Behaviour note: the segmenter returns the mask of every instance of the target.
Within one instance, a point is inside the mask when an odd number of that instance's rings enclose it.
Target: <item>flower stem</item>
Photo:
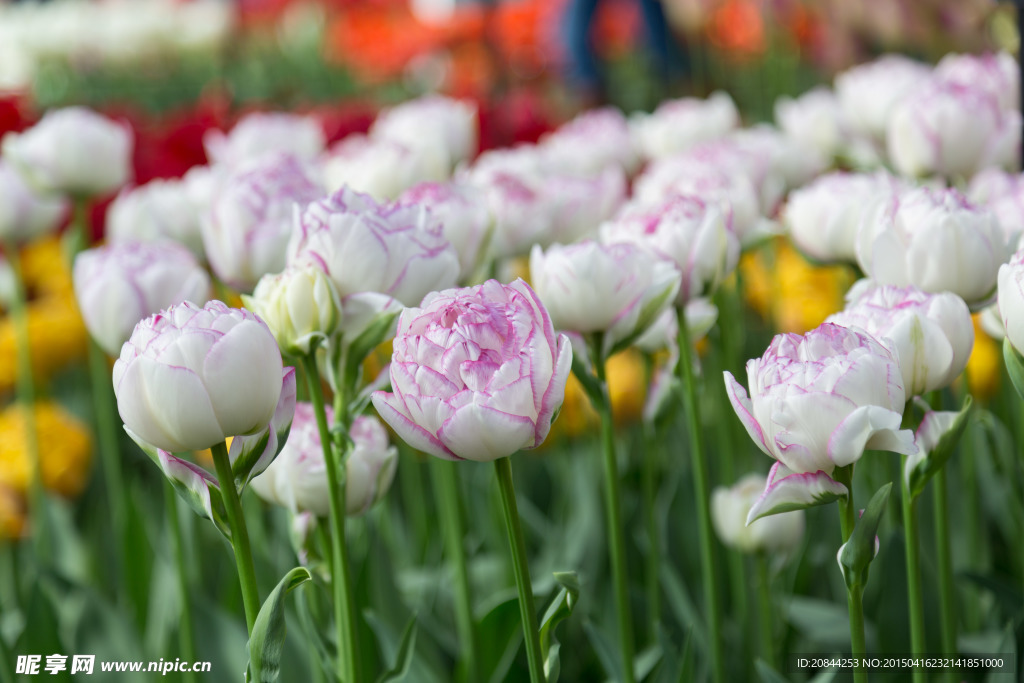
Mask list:
[[[903,467],[901,468],[901,499],[905,548],[905,558],[907,578],[907,591],[911,638],[911,651],[914,656],[926,654],[926,646],[923,603],[920,575],[920,557],[918,539],[918,526],[915,503],[907,483],[906,476],[902,474],[905,470],[907,456],[902,456]],[[912,674],[913,682],[924,683],[924,671],[914,667]]]
[[[89,219],[89,202],[87,198],[75,197],[72,203],[72,215],[64,236],[64,253],[70,269],[77,255],[88,246],[91,241],[91,236],[88,225]]]
[[[337,449],[333,447],[333,438],[327,422],[323,393],[315,357],[312,353],[302,359],[305,374],[321,440],[329,484],[329,524],[331,535],[331,566],[335,624],[338,646],[338,671],[346,683],[359,683],[359,672],[355,609],[350,577],[350,569],[345,534],[346,496],[345,483],[342,474],[343,463],[339,461]],[[346,430],[349,425],[342,423]]]
[[[518,594],[529,668],[531,683],[545,683],[546,678],[544,674],[539,640],[538,623],[524,541],[516,502],[510,457],[504,457],[494,461],[500,490],[507,533],[511,550],[514,573]]]
[[[179,631],[179,643],[183,660],[196,661],[195,651],[195,643],[192,625],[191,608],[189,602],[190,593],[186,561],[185,544],[181,529],[177,503],[177,495],[173,486],[170,481],[165,479],[165,503],[177,572],[178,584],[181,597]],[[195,681],[195,675],[189,671],[183,680],[187,681]]]
[[[464,667],[464,680],[472,682],[481,679],[476,656],[479,651],[479,642],[476,631],[472,607],[472,595],[464,543],[465,522],[460,502],[456,466],[454,462],[435,459],[430,465],[435,492],[438,502],[447,553],[455,574],[455,586],[454,597],[456,622],[461,648],[461,660]]]
[[[702,573],[713,678],[716,683],[725,683],[724,661],[722,647],[720,609],[718,601],[718,578],[715,566],[713,535],[709,506],[710,488],[705,462],[699,408],[691,347],[684,309],[680,307],[678,311],[678,335],[679,359],[677,371],[685,391],[684,402],[690,445],[690,451],[700,536]]]
[[[661,620],[661,585],[659,573],[661,562],[661,542],[655,508],[656,496],[656,480],[658,475],[659,463],[655,455],[658,445],[655,425],[645,422],[643,426],[643,456],[641,460],[641,484],[643,513],[648,546],[644,560],[646,597],[647,597],[649,637],[652,642],[657,642],[658,634],[658,626]]]
[[[938,568],[942,651],[944,656],[953,656],[957,653],[956,616],[949,528],[947,482],[946,468],[942,467],[936,472],[933,482],[933,507]],[[956,670],[949,670],[947,674],[947,680],[956,681]]]
[[[866,655],[866,644],[863,605],[863,586],[859,585],[847,588],[847,593],[851,640],[851,655],[856,660],[862,660]],[[850,470],[847,477],[840,478],[838,469],[836,479],[847,486],[849,493],[844,502],[839,501],[842,538],[844,544],[848,542],[853,532],[857,515],[854,503],[852,485],[852,468],[846,468]],[[868,679],[866,669],[855,667],[853,673],[854,683],[867,683]]]
[[[633,683],[635,679],[633,666],[634,654],[634,638],[632,630],[632,617],[629,599],[626,548],[621,507],[621,498],[612,409],[607,384],[604,360],[596,355],[599,351],[595,344],[595,366],[604,398],[595,407],[599,412],[601,423],[602,451],[604,462],[607,531],[619,628],[620,647],[622,658],[622,682]]]
[[[761,657],[774,669],[778,669],[774,636],[774,626],[773,621],[774,609],[770,589],[770,576],[767,558],[764,553],[758,553],[755,558],[758,586],[758,599],[759,623],[761,635]]]
[[[26,291],[19,249],[15,243],[9,241],[5,246],[9,264],[13,272],[14,288],[10,311],[13,322],[17,361],[16,384],[16,395],[22,411],[25,445],[30,472],[29,492],[34,546],[38,557],[43,561],[49,557],[49,538],[46,509],[46,500],[35,413],[35,386],[31,358],[31,342]]]
[[[213,445],[211,449],[222,496],[225,506],[242,594],[248,634],[251,635],[260,607],[260,602],[253,561],[247,529],[226,446],[222,441]]]
[[[94,340],[89,339],[89,367],[98,442],[114,538],[114,543],[118,566],[114,579],[115,585],[123,586],[127,573],[127,560],[125,551],[126,527],[126,491],[122,470],[121,455],[118,442],[118,421],[112,398],[111,374],[106,355]]]

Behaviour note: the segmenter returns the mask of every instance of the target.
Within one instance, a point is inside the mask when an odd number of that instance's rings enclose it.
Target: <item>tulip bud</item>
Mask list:
[[[322,270],[314,266],[289,267],[280,274],[264,276],[256,286],[252,296],[242,296],[245,306],[256,313],[269,327],[284,354],[292,356],[307,356],[315,346],[332,335],[338,326],[341,314],[341,305],[334,285]]]
[[[718,487],[712,492],[711,511],[713,525],[723,544],[745,553],[763,552],[784,553],[794,550],[801,543],[805,526],[805,513],[801,510],[781,513],[755,520],[748,525],[746,521],[751,508],[760,496],[764,487],[764,476],[750,473],[728,488]]]
[[[11,165],[0,159],[0,243],[26,243],[55,230],[67,209],[67,202],[59,196],[48,196],[39,194]]]
[[[879,140],[884,138],[892,110],[901,99],[928,79],[930,70],[928,66],[899,55],[886,55],[874,61],[854,67],[835,77],[835,88],[840,104],[850,124],[858,131]]]
[[[390,139],[378,139],[363,135],[351,135],[333,146],[322,162],[322,172],[327,191],[332,192],[347,190],[368,194],[380,201],[394,200],[404,191],[420,182],[445,180],[449,174],[445,166],[427,155],[419,147],[410,147]]]
[[[435,95],[431,95],[408,101],[381,113],[371,128],[370,136],[378,140],[386,140],[400,144],[415,151],[425,162],[428,167],[447,177],[458,164],[468,161],[476,154],[479,138],[476,106],[472,103]]]
[[[172,240],[182,244],[200,259],[204,254],[200,225],[200,213],[198,207],[190,198],[187,181],[178,180],[153,180],[146,184],[129,190],[123,190],[110,205],[106,219],[106,235],[108,242],[115,243],[145,241]]]
[[[685,151],[698,143],[722,137],[739,124],[739,114],[733,101],[728,94],[720,91],[712,94],[706,99],[687,98],[665,101],[651,114],[635,115],[630,122],[636,144],[646,159],[660,159]]]

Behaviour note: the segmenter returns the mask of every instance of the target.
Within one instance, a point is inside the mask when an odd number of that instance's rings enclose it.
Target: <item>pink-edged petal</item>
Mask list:
[[[459,460],[464,459],[451,451],[435,436],[416,424],[402,411],[404,407],[395,394],[379,391],[373,394],[371,398],[374,406],[382,419],[405,441],[414,448],[425,453],[448,460]]]
[[[508,456],[532,443],[535,433],[534,423],[528,418],[499,411],[477,403],[470,403],[457,410],[445,423],[439,431],[438,436],[448,449],[462,458],[482,462],[487,462]]]
[[[569,339],[564,335],[559,335],[557,345],[557,358],[549,386],[542,399],[541,406],[536,422],[534,442],[526,448],[532,448],[541,445],[548,435],[555,412],[560,408],[564,400],[565,390],[572,364],[573,350]]]
[[[779,513],[802,509],[835,501],[848,495],[849,491],[844,485],[834,480],[823,471],[811,473],[791,474],[781,463],[776,463],[769,474],[766,489],[751,508],[747,518],[747,525],[762,517]]]
[[[265,325],[254,320],[245,320],[228,331],[209,351],[204,362],[204,380],[212,403],[217,410],[216,417],[227,436],[248,434],[263,429],[272,419],[280,397],[283,365],[276,341]],[[260,367],[252,367],[255,358],[261,359]]]
[[[761,427],[753,415],[753,407],[746,390],[729,371],[724,371],[724,377],[728,396],[736,414],[745,428],[748,434],[757,446],[766,454],[771,455]]]
[[[141,375],[138,379],[145,393],[147,406],[140,409],[145,412],[141,420],[125,420],[125,424],[132,424],[139,436],[156,446],[172,452],[191,450],[202,450],[224,440],[225,434],[218,422],[205,387],[199,377],[187,369],[164,365],[144,357],[139,357],[128,370],[121,386],[130,386],[135,383],[128,379],[128,374],[137,368]],[[163,435],[168,438],[163,444],[158,441]],[[122,403],[119,396],[119,410]]]
[[[861,406],[848,415],[836,428],[829,439],[828,452],[829,457],[836,466],[842,467],[856,462],[867,448],[885,450],[910,455],[917,451],[913,434],[910,430],[899,430],[902,418],[899,413],[877,406]]]

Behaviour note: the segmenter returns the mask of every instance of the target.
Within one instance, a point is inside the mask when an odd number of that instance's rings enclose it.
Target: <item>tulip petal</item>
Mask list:
[[[818,505],[829,503],[847,496],[849,492],[846,486],[834,480],[823,471],[793,474],[780,463],[776,463],[769,474],[765,491],[752,506],[747,518],[747,525],[762,517],[788,511],[799,510]]]
[[[902,418],[899,413],[877,406],[861,406],[848,415],[836,428],[829,439],[828,454],[836,466],[843,467],[856,462],[862,455],[866,448],[885,450],[910,455],[917,451],[912,430],[899,430]]]
[[[535,437],[532,443],[526,448],[533,448],[543,443],[549,433],[553,417],[564,401],[565,389],[572,366],[573,351],[572,346],[567,336],[563,334],[558,336],[557,347],[557,357],[550,382],[541,402],[541,407],[535,425]]]
[[[476,403],[469,403],[456,411],[441,427],[438,434],[440,439],[450,451],[466,459],[482,462],[489,462],[512,454],[532,444],[535,437],[535,427],[533,421],[526,417],[507,413]]]
[[[761,427],[753,415],[753,407],[746,390],[729,371],[725,371],[724,375],[728,396],[736,414],[754,442],[765,454],[772,455],[767,444]]]
[[[137,434],[143,439],[157,447],[173,452],[206,449],[226,437],[216,419],[210,399],[200,378],[188,369],[166,365],[141,355],[127,369],[121,383],[122,390],[130,390],[118,396],[119,411],[124,403],[126,409],[137,411],[135,417],[121,413],[125,423],[133,425]],[[134,392],[142,392],[145,397],[139,405],[128,406],[139,398]]]
[[[245,320],[229,330],[209,351],[204,362],[204,380],[212,403],[218,410],[216,416],[226,435],[232,436],[252,433],[265,427],[272,419],[280,397],[283,365],[276,341],[265,325],[254,320]],[[262,359],[260,367],[253,367],[253,359]]]
[[[448,460],[462,460],[462,458],[451,451],[435,436],[412,421],[407,415],[402,412],[403,406],[400,399],[393,393],[378,391],[372,395],[371,400],[379,415],[401,438],[414,448],[425,453]]]

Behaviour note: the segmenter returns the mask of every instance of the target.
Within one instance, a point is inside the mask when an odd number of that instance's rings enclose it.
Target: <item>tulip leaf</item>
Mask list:
[[[867,580],[869,566],[875,556],[877,550],[876,541],[877,531],[891,491],[892,483],[890,482],[881,487],[872,497],[855,527],[848,541],[839,549],[838,560],[848,588],[863,587]]]
[[[270,422],[265,429],[253,435],[238,436],[231,440],[229,455],[236,487],[240,493],[252,478],[264,472],[284,447],[292,424],[297,398],[295,367],[285,367],[282,376],[282,388],[275,411]]]
[[[560,673],[560,661],[559,656],[560,644],[555,634],[555,629],[559,623],[570,616],[578,600],[580,591],[578,577],[576,572],[557,572],[553,574],[561,588],[546,611],[542,619],[540,627],[540,638],[541,654],[544,661],[544,671],[548,683],[556,683]]]
[[[905,475],[912,497],[916,498],[924,489],[929,479],[942,468],[951,456],[960,440],[973,414],[974,404],[972,397],[968,395],[965,399],[961,411],[953,416],[952,423],[942,425],[944,430],[934,445],[922,443],[922,439],[918,437],[919,454],[908,458]],[[922,430],[931,415],[934,419],[938,414],[928,413],[922,425]]]
[[[755,666],[762,683],[788,683],[785,678],[770,665],[762,659],[758,658],[755,662]]]
[[[382,673],[377,679],[377,683],[386,683],[403,679],[411,667],[415,650],[416,636],[416,615],[414,614],[409,620],[403,632],[398,649],[395,655],[395,660],[391,667]]]
[[[1024,399],[1024,358],[1012,345],[1008,337],[1003,339],[1003,355],[1007,371],[1012,383],[1020,397]]]
[[[396,319],[401,310],[390,310],[378,314],[374,319],[355,339],[348,343],[343,355],[344,361],[344,370],[342,376],[342,387],[347,396],[352,394],[361,372],[362,363],[375,348],[388,339],[393,336]]]
[[[272,683],[278,680],[280,673],[280,661],[287,629],[284,608],[284,597],[290,590],[313,578],[305,567],[295,567],[284,576],[265,601],[258,614],[248,643],[249,661],[245,680],[260,683]]]
[[[678,279],[657,296],[653,298],[642,307],[633,331],[608,349],[602,349],[605,359],[633,345],[635,341],[639,338],[655,323],[678,292]],[[685,322],[685,314],[681,316]],[[608,345],[606,340],[603,345]]]

